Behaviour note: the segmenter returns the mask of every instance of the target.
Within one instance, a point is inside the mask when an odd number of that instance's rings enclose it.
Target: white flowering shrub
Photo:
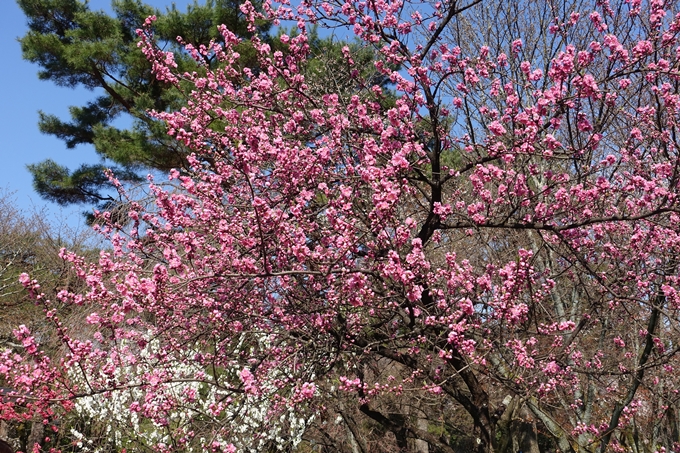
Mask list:
[[[232,369],[222,370],[219,376],[213,376],[189,361],[176,360],[174,368],[154,369],[153,357],[162,352],[158,341],[149,341],[126,366],[110,363],[111,367],[87,371],[85,366],[72,367],[72,378],[85,389],[93,382],[107,381],[108,388],[101,392],[90,391],[74,400],[74,413],[78,419],[69,429],[76,451],[99,453],[124,450],[141,451],[145,449],[191,452],[256,452],[274,449],[282,450],[297,446],[314,415],[303,417],[291,406],[277,408],[276,399],[272,397],[275,387],[259,384],[256,392],[248,386],[252,375],[247,368],[240,369],[235,365]],[[301,388],[302,393],[315,392],[312,385]],[[227,387],[224,383],[230,380],[242,386]],[[162,381],[154,379],[162,375]],[[123,342],[121,350],[127,349]]]

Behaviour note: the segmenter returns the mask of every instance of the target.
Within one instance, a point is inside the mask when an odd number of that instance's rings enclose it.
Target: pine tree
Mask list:
[[[173,168],[186,169],[188,152],[183,145],[167,135],[165,127],[147,113],[151,111],[175,111],[184,105],[185,98],[175,87],[158,81],[152,74],[152,66],[138,49],[136,32],[150,15],[155,15],[154,31],[164,48],[173,52],[179,70],[189,72],[214,69],[218,62],[214,55],[204,58],[198,63],[185,51],[185,43],[199,46],[212,40],[222,42],[217,26],[224,24],[238,37],[249,38],[256,34],[275,49],[286,52],[287,46],[269,33],[271,24],[263,21],[257,22],[254,32],[249,30],[238,0],[208,0],[203,4],[193,3],[184,14],[173,5],[163,13],[137,0],[113,0],[113,17],[101,11],[91,11],[83,0],[17,0],[27,16],[30,31],[20,40],[24,58],[40,66],[39,78],[67,87],[84,87],[101,93],[86,105],[70,107],[70,121],[40,111],[39,129],[44,133],[59,137],[70,150],[82,144],[91,144],[102,158],[102,164],[84,164],[72,171],[52,159],[27,166],[34,177],[34,188],[44,198],[62,205],[85,204],[104,210],[113,210],[120,204],[103,170],[110,167],[121,182],[139,182],[150,169],[165,172]],[[304,69],[315,92],[344,92],[348,97],[362,88],[356,85],[357,75],[349,71],[341,49],[345,44],[332,37],[322,37],[312,28],[309,41],[312,57]],[[349,44],[363,79],[386,88],[383,102],[387,107],[394,102],[389,90],[390,80],[374,68],[375,51],[355,41]],[[238,46],[240,67],[254,67],[255,54],[248,40]],[[181,45],[176,39],[182,35]]]
[[[111,208],[117,204],[102,170],[111,167],[119,179],[130,182],[140,180],[142,175],[150,169],[165,171],[185,167],[186,150],[177,142],[168,137],[164,127],[148,115],[148,110],[165,111],[180,108],[185,100],[174,87],[156,80],[152,73],[152,66],[138,49],[136,32],[150,15],[157,15],[155,30],[166,50],[173,51],[179,69],[190,72],[205,70],[186,53],[175,37],[182,36],[184,44],[219,42],[222,38],[217,29],[218,24],[224,24],[239,37],[250,37],[255,33],[268,41],[270,24],[258,23],[255,31],[249,31],[238,0],[208,0],[203,4],[195,3],[182,13],[173,5],[163,13],[137,0],[114,0],[112,4],[113,14],[90,10],[85,0],[17,0],[28,19],[29,31],[20,41],[24,59],[40,65],[39,77],[65,87],[84,87],[98,94],[87,105],[70,107],[70,120],[40,111],[39,127],[41,132],[59,137],[70,149],[82,144],[91,144],[102,158],[102,164],[84,164],[72,171],[51,159],[28,166],[34,178],[34,187],[42,197],[63,205],[76,203],[93,204],[100,208]],[[247,44],[240,47],[242,61],[247,65],[252,52]],[[215,58],[205,58],[200,64],[211,69],[216,63]]]

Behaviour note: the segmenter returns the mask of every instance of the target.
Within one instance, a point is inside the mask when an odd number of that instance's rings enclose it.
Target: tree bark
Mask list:
[[[41,420],[34,420],[31,424],[31,431],[28,438],[27,447],[27,451],[33,451],[35,445],[41,446],[41,444],[44,438],[44,426]]]

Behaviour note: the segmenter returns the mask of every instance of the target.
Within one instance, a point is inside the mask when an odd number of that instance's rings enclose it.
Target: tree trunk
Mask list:
[[[415,449],[417,453],[429,453],[429,444],[425,440],[419,439],[415,439]],[[428,422],[426,418],[418,418],[417,423],[417,428],[426,432],[428,428]]]
[[[36,444],[40,446],[44,438],[44,426],[41,420],[34,420],[31,424],[31,431],[28,438],[27,447],[27,452],[32,452]]]
[[[524,453],[540,453],[537,434],[536,425],[534,421],[530,421],[523,418],[513,420],[513,428],[512,433],[514,440],[513,444],[517,443],[517,451]]]

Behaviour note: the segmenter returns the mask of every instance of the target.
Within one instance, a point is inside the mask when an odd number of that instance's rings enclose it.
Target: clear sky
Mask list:
[[[14,0],[0,0],[0,61],[2,65],[0,72],[0,162],[0,189],[6,189],[1,194],[12,191],[18,206],[25,211],[42,210],[57,223],[65,222],[72,227],[82,223],[82,212],[91,207],[85,205],[62,209],[56,204],[45,202],[33,191],[31,175],[26,168],[26,164],[35,163],[50,158],[72,169],[85,162],[98,163],[98,157],[91,147],[82,146],[69,150],[61,140],[40,133],[37,126],[39,110],[68,119],[68,105],[81,105],[94,97],[95,93],[82,89],[77,90],[55,86],[52,82],[39,80],[37,76],[38,66],[22,60],[20,48],[17,38],[22,36],[27,32],[26,19]],[[147,4],[163,9],[174,2],[182,11],[192,0],[145,0]],[[89,5],[92,10],[102,9],[110,12],[110,0],[90,0]]]

